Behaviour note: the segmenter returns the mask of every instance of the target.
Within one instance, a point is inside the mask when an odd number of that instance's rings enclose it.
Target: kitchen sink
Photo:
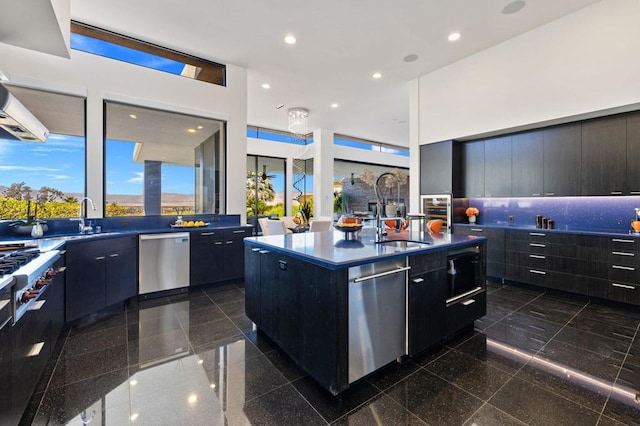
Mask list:
[[[423,242],[419,242],[403,240],[389,240],[375,243],[383,247],[387,247],[392,248],[398,251],[404,250],[421,249],[428,247],[429,243]]]
[[[68,235],[49,237],[45,237],[46,239],[51,240],[63,240],[67,241],[69,240],[88,239],[94,237],[107,236],[121,234],[121,232],[99,232],[101,233],[79,234]]]

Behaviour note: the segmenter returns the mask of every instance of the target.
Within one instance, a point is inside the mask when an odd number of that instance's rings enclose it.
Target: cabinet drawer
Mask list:
[[[577,293],[584,293],[587,291],[586,287],[582,282],[582,277],[578,277],[574,275],[553,271],[544,270],[531,267],[527,267],[507,264],[507,278],[510,280],[535,285],[542,287]]]
[[[191,243],[222,241],[224,237],[222,232],[224,231],[220,230],[202,229],[204,230],[192,231],[190,233],[190,239]]]
[[[445,251],[442,251],[426,255],[418,255],[409,257],[409,265],[411,268],[408,274],[412,277],[436,270],[446,268],[446,261],[447,255]]]
[[[482,236],[488,238],[487,247],[488,250],[503,250],[504,248],[505,231],[501,229],[488,228],[480,226],[455,226],[453,232],[457,235]]]
[[[640,268],[633,266],[624,265],[616,263],[612,263],[610,266],[609,274],[608,276],[610,280],[615,281],[620,281],[625,283],[640,284]]]
[[[605,237],[597,236],[581,235],[578,239],[578,246],[595,247],[607,249],[614,251],[640,252],[640,238],[637,238],[629,236],[617,236]]]
[[[640,253],[628,250],[617,250],[608,248],[579,246],[577,249],[577,258],[592,262],[604,262],[614,264],[633,266],[640,266]]]
[[[552,232],[542,229],[538,229],[527,231],[509,229],[511,230],[506,230],[506,240],[518,240],[548,244],[557,243],[555,244],[572,245],[576,245],[576,235],[559,232]]]
[[[248,227],[241,227],[243,228],[231,229],[227,229],[223,230],[223,236],[224,240],[241,240],[246,237],[252,236],[252,228]]]
[[[536,254],[550,255],[564,257],[576,257],[577,250],[575,246],[564,245],[564,244],[551,243],[547,241],[537,241],[515,240],[508,239],[506,242],[506,246],[507,250]]]
[[[588,288],[590,296],[626,303],[637,305],[640,305],[640,285],[636,285],[628,283],[621,283],[609,280],[590,279]]]
[[[486,313],[486,292],[482,290],[482,292],[465,298],[447,306],[445,318],[446,320],[446,328],[447,334],[453,333],[459,330],[469,324],[471,324],[477,319],[485,315]]]
[[[506,258],[508,264],[531,268],[546,271],[555,271],[565,273],[574,273],[575,269],[575,260],[571,258],[560,257],[543,254],[516,252],[509,251]]]

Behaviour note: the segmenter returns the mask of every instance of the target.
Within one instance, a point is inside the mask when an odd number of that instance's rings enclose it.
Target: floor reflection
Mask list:
[[[340,399],[332,398],[291,361],[283,351],[256,329],[244,314],[244,295],[242,283],[132,304],[125,312],[116,312],[92,324],[66,331],[45,375],[40,382],[22,423],[45,424],[164,425],[187,424],[227,425],[426,424],[510,425],[515,424],[639,424],[640,344],[637,337],[640,318],[638,310],[608,307],[587,301],[577,301],[517,287],[489,285],[488,312],[475,328],[404,364],[390,366],[352,386]]]

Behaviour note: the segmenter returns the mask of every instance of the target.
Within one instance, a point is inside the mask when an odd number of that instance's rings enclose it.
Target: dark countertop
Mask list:
[[[543,232],[563,234],[568,234],[613,237],[621,237],[640,238],[640,233],[626,233],[613,230],[594,230],[572,229],[543,229],[537,228],[533,225],[520,225],[498,224],[483,224],[453,223],[453,226],[471,228],[485,228],[494,229],[515,230],[535,232]]]
[[[364,228],[360,233],[360,239],[354,240],[345,240],[341,231],[292,234],[257,237],[249,237],[244,239],[245,244],[251,245],[281,253],[330,269],[339,269],[393,258],[409,256],[437,251],[474,245],[480,242],[485,242],[486,238],[480,237],[440,234],[422,236],[417,232],[408,235],[410,241],[425,243],[425,246],[416,248],[399,248],[374,242],[375,228]]]
[[[34,239],[29,236],[4,235],[0,236],[0,246],[3,242],[10,243],[21,242],[37,244],[41,244],[46,241],[59,241],[69,243],[80,242],[90,240],[96,240],[114,238],[128,236],[136,236],[142,234],[171,233],[180,232],[208,231],[215,230],[234,229],[240,227],[252,228],[251,225],[235,225],[225,224],[223,225],[211,225],[203,227],[193,227],[175,228],[171,227],[163,228],[141,229],[113,230],[96,233],[81,234],[77,233],[45,234],[42,239]]]

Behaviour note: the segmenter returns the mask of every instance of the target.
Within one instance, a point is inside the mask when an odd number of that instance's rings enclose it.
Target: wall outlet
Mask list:
[[[512,215],[508,216],[508,220],[509,224],[513,224],[514,222],[514,216],[510,216]]]

